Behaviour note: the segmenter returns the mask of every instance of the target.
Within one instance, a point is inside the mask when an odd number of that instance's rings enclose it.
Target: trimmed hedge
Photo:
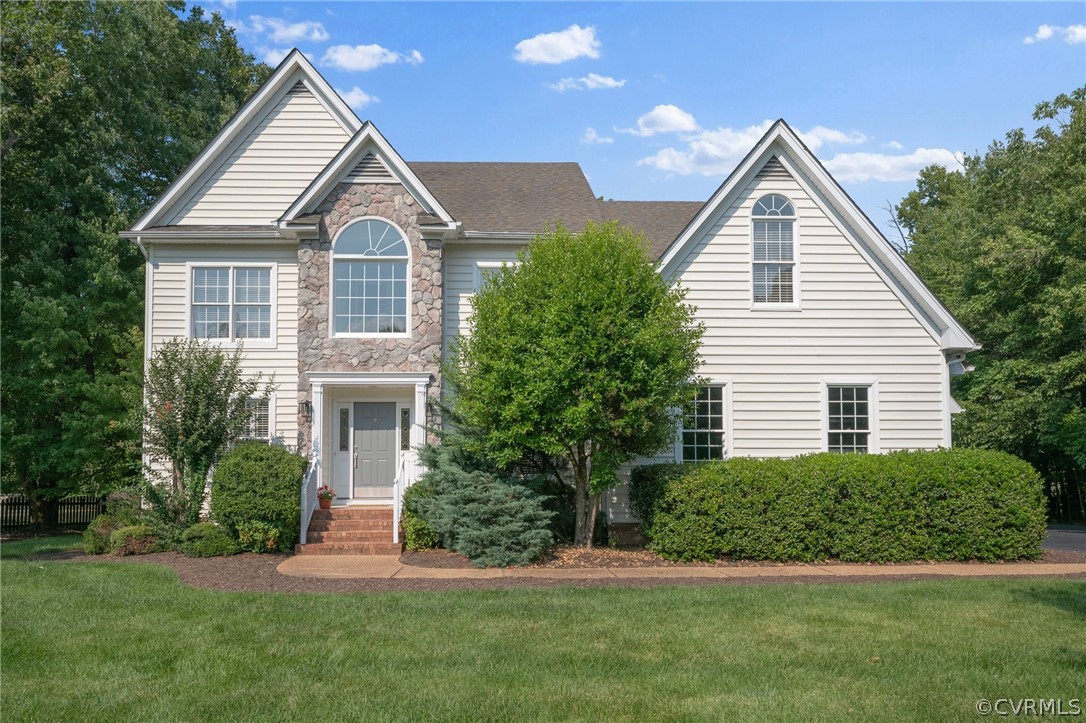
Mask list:
[[[211,509],[213,518],[227,528],[230,533],[237,538],[241,525],[260,521],[278,528],[277,548],[281,551],[289,551],[298,539],[300,520],[300,490],[307,463],[304,458],[281,447],[257,442],[243,442],[224,454],[217,466],[212,481]]]
[[[1042,479],[1028,463],[1005,453],[970,448],[931,451],[897,452],[883,455],[817,454],[788,459],[733,459],[715,463],[653,465],[634,469],[630,489],[631,504],[643,521],[642,528],[655,552],[668,559],[705,561],[720,558],[809,561],[828,559],[877,562],[921,560],[1006,560],[1038,557],[1045,532],[1046,510]]]

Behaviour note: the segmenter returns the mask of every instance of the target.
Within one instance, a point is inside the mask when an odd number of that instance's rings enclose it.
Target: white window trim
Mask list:
[[[277,439],[276,418],[276,407],[277,397],[274,391],[268,398],[268,439],[256,437],[243,436],[239,437],[239,441],[253,440],[275,444]]]
[[[769,191],[760,194],[751,200],[750,214],[748,226],[749,243],[748,248],[749,255],[748,264],[749,301],[751,310],[761,312],[792,312],[801,310],[801,285],[800,280],[801,258],[801,228],[800,219],[794,200],[786,194],[774,191]],[[793,301],[789,303],[767,302],[754,302],[754,224],[756,220],[776,219],[792,220],[793,226],[793,278],[792,283]],[[762,197],[775,194],[784,198],[793,206],[794,215],[789,217],[754,216],[754,207]]]
[[[414,307],[413,298],[413,268],[412,245],[406,232],[391,220],[378,216],[367,215],[353,219],[339,230],[332,242],[328,255],[328,328],[330,338],[383,339],[412,338],[412,312]],[[405,325],[405,332],[367,333],[335,332],[335,281],[334,264],[337,259],[349,261],[373,261],[378,260],[393,261],[406,260],[406,277],[407,289]],[[336,255],[335,246],[344,231],[357,223],[368,220],[377,220],[388,224],[400,233],[407,248],[408,257],[386,257],[351,254]]]
[[[267,349],[277,348],[278,315],[278,264],[274,262],[251,262],[240,259],[214,261],[187,262],[185,277],[185,337],[215,344],[224,348]],[[194,297],[193,292],[194,270],[199,268],[228,268],[230,273],[229,305],[230,309],[230,326],[232,334],[234,330],[234,270],[240,268],[260,268],[269,269],[270,327],[270,337],[266,339],[252,338],[239,339],[233,338],[196,338],[193,332],[194,316],[193,311]]]
[[[820,380],[820,420],[821,436],[820,447],[822,452],[829,452],[828,437],[829,431],[828,424],[829,410],[828,387],[833,386],[868,386],[868,422],[869,428],[868,447],[867,454],[882,454],[880,434],[879,391],[879,382],[877,377],[825,377]]]
[[[722,386],[723,388],[725,438],[722,459],[727,460],[734,456],[733,391],[733,381],[731,377],[713,376],[702,376],[706,386]],[[674,462],[683,463],[682,435],[684,428],[684,416],[680,414],[677,424],[676,433],[676,439],[673,452]]]
[[[477,260],[474,265],[473,270],[472,296],[482,288],[484,280],[484,273],[490,271],[500,270],[503,266],[516,267],[520,265],[520,260]]]

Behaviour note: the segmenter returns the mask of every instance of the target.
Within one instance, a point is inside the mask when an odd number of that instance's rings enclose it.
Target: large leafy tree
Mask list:
[[[534,454],[564,459],[566,481],[573,489],[576,509],[575,544],[590,545],[601,491],[616,484],[617,466],[639,455],[651,455],[673,442],[678,414],[692,400],[702,331],[681,289],[667,285],[649,258],[643,238],[613,223],[588,226],[578,235],[561,228],[535,239],[521,255],[519,265],[508,265],[491,275],[485,288],[474,296],[469,335],[457,340],[446,374],[453,385],[455,411],[469,427],[477,430],[479,450],[498,464],[509,465]]]
[[[1031,461],[1047,478],[1054,517],[1081,517],[1086,499],[1086,87],[1037,106],[1034,117],[1041,124],[1031,138],[1020,128],[990,146],[984,154],[967,157],[960,172],[932,166],[921,173],[917,188],[897,207],[899,221],[911,236],[910,264],[974,334],[984,348],[970,357],[976,370],[955,380],[955,394],[966,410],[955,423],[956,443],[1005,450]]]
[[[42,511],[44,501],[78,491],[101,491],[131,480],[139,471],[138,426],[123,423],[128,410],[138,407],[141,366],[143,260],[137,248],[118,237],[238,108],[268,71],[237,45],[233,32],[218,15],[207,16],[197,7],[187,13],[183,2],[8,2],[0,3],[0,155],[3,278],[0,284],[3,412],[2,423],[4,488],[22,488]]]

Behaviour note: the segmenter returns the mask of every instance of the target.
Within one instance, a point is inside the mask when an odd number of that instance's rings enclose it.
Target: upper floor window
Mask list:
[[[401,231],[388,222],[378,219],[365,219],[351,224],[342,230],[333,245],[333,333],[337,335],[359,335],[404,334],[407,330],[408,286],[407,282],[409,254],[407,242]]]
[[[232,267],[228,266],[204,267],[192,268],[192,288],[191,301],[192,337],[199,339],[219,339],[228,341],[252,339],[272,339],[272,326],[271,269],[267,267]]]
[[[755,203],[752,214],[752,241],[753,263],[752,268],[753,302],[757,304],[794,304],[794,241],[793,234],[796,215],[791,201],[778,194],[770,194],[761,198]]]

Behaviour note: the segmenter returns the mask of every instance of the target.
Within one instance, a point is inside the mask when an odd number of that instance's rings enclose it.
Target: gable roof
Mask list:
[[[132,227],[132,231],[140,231],[156,225],[176,203],[184,198],[193,184],[202,178],[221,159],[222,155],[265,111],[271,101],[281,98],[300,82],[309,90],[343,129],[349,134],[355,133],[361,126],[361,122],[300,51],[295,48],[283,59],[270,76],[242,106],[218,133],[178,176],[162,195]]]
[[[535,234],[543,231],[547,224],[561,223],[570,231],[581,231],[588,221],[601,222],[602,217],[599,205],[579,165],[573,162],[553,163],[486,162],[412,162],[410,166],[441,201],[468,234],[485,232],[518,234]]]
[[[280,224],[298,221],[304,215],[313,211],[328,195],[336,184],[346,179],[358,177],[354,174],[376,170],[373,161],[377,161],[380,171],[392,174],[388,180],[400,182],[422,205],[425,210],[445,223],[451,225],[455,223],[454,218],[389,143],[371,121],[366,121],[362,126],[289,207],[279,220]]]
[[[653,259],[658,259],[705,204],[699,201],[609,201],[600,202],[603,215],[606,220],[617,220],[622,226],[629,226],[642,233],[649,242],[649,249]]]
[[[732,172],[661,257],[661,274],[673,272],[692,246],[760,169],[774,156],[805,189],[813,200],[821,205],[824,198],[832,207],[829,218],[840,218],[846,226],[841,231],[890,288],[946,351],[967,351],[979,348],[974,339],[924,284],[878,229],[841,187],[785,121],[778,119]]]

